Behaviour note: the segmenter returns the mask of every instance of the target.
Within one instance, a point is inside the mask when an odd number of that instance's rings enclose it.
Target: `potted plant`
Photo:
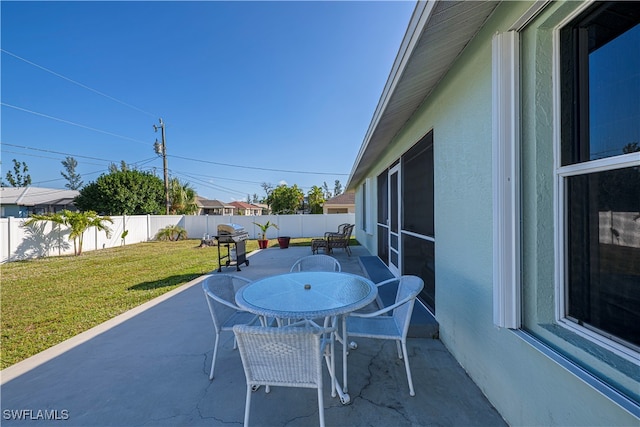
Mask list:
[[[279,247],[282,249],[285,249],[289,247],[290,239],[290,237],[288,236],[282,236],[278,238]]]
[[[258,244],[260,249],[264,249],[267,248],[268,244],[268,239],[266,238],[266,234],[267,230],[271,227],[278,229],[278,227],[275,223],[271,223],[270,221],[265,222],[267,223],[262,224],[254,222],[253,224],[257,225],[260,229],[261,231],[261,235],[259,240],[258,238]]]

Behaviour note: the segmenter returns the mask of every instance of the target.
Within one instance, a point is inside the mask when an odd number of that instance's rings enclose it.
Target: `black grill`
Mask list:
[[[220,224],[217,228],[217,235],[213,237],[218,241],[218,253],[219,267],[218,272],[222,272],[223,260],[225,266],[228,267],[232,265],[236,266],[237,271],[241,271],[240,266],[243,262],[247,266],[249,265],[249,261],[246,257],[246,241],[248,238],[248,234],[243,227],[237,224],[228,223],[230,224]],[[227,247],[227,255],[222,255],[220,250],[221,246]],[[235,260],[232,256],[232,252],[235,252]]]

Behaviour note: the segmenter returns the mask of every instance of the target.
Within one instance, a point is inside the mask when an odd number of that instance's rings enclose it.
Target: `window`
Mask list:
[[[560,317],[563,322],[583,330],[588,335],[600,336],[636,351],[640,350],[640,159],[640,93],[640,8],[635,3],[615,2],[595,5],[578,16],[560,31],[561,111],[560,136],[560,164],[558,170],[559,241],[564,259],[560,276],[563,292],[559,308]]]

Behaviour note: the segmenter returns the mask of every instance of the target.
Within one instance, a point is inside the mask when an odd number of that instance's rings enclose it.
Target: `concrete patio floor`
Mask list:
[[[200,280],[197,279],[167,294],[46,351],[2,371],[1,404],[3,426],[51,425],[64,426],[213,426],[242,425],[246,390],[244,373],[238,352],[232,349],[233,334],[225,334],[221,340],[214,381],[208,379],[214,335]],[[395,343],[360,339],[358,349],[349,353],[349,391],[351,403],[343,406],[339,399],[330,397],[329,376],[325,371],[325,416],[327,426],[488,426],[505,425],[504,421],[439,340],[410,337],[408,344],[416,396],[410,398],[403,362],[397,358]],[[274,388],[267,395],[262,388],[253,395],[250,421],[253,426],[318,426],[317,397],[314,389]],[[287,271],[296,259],[312,253],[309,247],[292,247],[283,250],[275,247],[250,254],[250,264],[237,273],[232,266],[222,271],[254,279]],[[354,247],[350,258],[340,249],[334,255],[347,273],[363,274],[358,261],[360,255],[370,255],[363,247]]]

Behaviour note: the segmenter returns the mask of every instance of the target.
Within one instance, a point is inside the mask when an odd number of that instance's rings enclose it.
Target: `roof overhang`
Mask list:
[[[374,164],[394,138],[433,91],[496,8],[500,1],[466,1],[428,0],[417,3],[389,76],[353,166],[346,188],[351,191],[366,177]]]

